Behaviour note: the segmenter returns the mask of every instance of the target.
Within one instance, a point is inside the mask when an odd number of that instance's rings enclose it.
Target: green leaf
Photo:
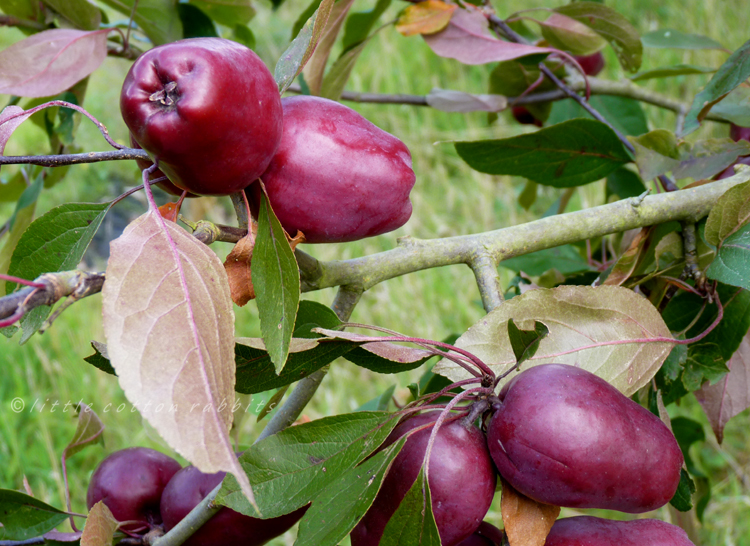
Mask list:
[[[648,131],[648,124],[646,116],[639,101],[625,97],[600,95],[591,97],[589,103],[593,108],[602,113],[615,129],[628,136],[638,136]],[[591,115],[573,99],[567,99],[553,103],[548,122],[552,125],[573,119],[580,118],[593,119]]]
[[[314,14],[319,7],[322,0],[311,0],[310,4],[300,13],[293,26],[290,38],[290,41],[294,40],[305,25]]]
[[[0,0],[0,10],[7,15],[13,16],[25,19],[35,20],[36,21],[40,19],[40,12],[42,11],[42,7],[39,2],[32,0]]]
[[[70,203],[56,207],[35,220],[25,232],[19,241],[13,254],[8,272],[11,275],[27,279],[34,279],[44,273],[71,270],[77,267],[111,205],[110,203],[93,204],[89,203]],[[5,288],[9,292],[15,289],[15,283],[8,282]]]
[[[95,352],[91,355],[84,358],[84,360],[104,372],[115,376],[117,375],[109,360],[106,350],[106,344],[92,340],[91,345]]]
[[[244,45],[250,49],[255,49],[256,41],[255,37],[251,29],[245,25],[235,25],[232,29],[232,39]]]
[[[644,34],[641,38],[643,46],[649,48],[701,49],[724,49],[722,45],[712,39],[702,35],[684,33],[678,30],[670,29],[661,29]]]
[[[515,60],[499,62],[490,74],[489,85],[489,93],[508,96],[520,96],[526,92],[529,87],[537,82],[541,74],[537,65],[528,65]],[[547,120],[553,107],[551,102],[529,104],[524,106],[535,118],[541,121]],[[535,89],[535,92],[551,91],[557,87],[546,77]]]
[[[682,136],[689,134],[697,129],[704,118],[715,104],[721,100],[734,89],[744,82],[750,75],[750,39],[738,48],[720,68],[702,91],[697,94],[685,120]]]
[[[343,92],[347,82],[356,63],[362,51],[363,51],[369,40],[365,40],[348,50],[344,51],[327,72],[323,80],[321,88],[321,96],[333,100],[338,100]]]
[[[52,529],[68,517],[66,513],[56,508],[25,494],[12,490],[0,489],[0,525],[0,539],[20,541],[37,537]]]
[[[677,401],[688,393],[681,379],[684,367],[687,361],[688,347],[683,344],[673,346],[674,347],[655,377],[656,384],[658,388],[662,392],[662,396],[665,406]]]
[[[693,508],[692,497],[696,490],[696,486],[685,469],[681,469],[680,475],[680,479],[677,490],[674,496],[670,501],[670,504],[679,511],[686,512]]]
[[[739,126],[746,127],[750,126],[750,89],[744,87],[738,87],[733,90],[722,100],[711,109],[711,113],[727,121],[734,123]]]
[[[727,138],[720,139],[709,139],[698,141],[692,144],[686,142],[680,143],[680,165],[672,171],[676,179],[691,178],[697,180],[706,179],[721,172],[727,167],[735,163],[739,156],[750,154],[750,142],[743,140],[734,142]],[[748,179],[750,179],[750,173],[748,173]]]
[[[639,176],[632,171],[626,168],[621,168],[608,175],[606,185],[608,194],[612,194],[616,195],[621,199],[625,199],[631,197],[637,197],[643,194],[647,190]]]
[[[411,546],[419,544],[421,546],[440,546],[441,543],[434,517],[428,481],[422,468],[413,484],[387,524],[380,542],[380,546]]]
[[[628,138],[635,148],[635,158],[642,180],[650,180],[666,172],[676,169],[680,163],[680,154],[675,136],[672,132],[662,129],[658,129],[640,136]]]
[[[298,265],[285,233],[269,204],[266,195],[262,193],[258,222],[258,230],[253,259],[253,279],[260,318],[262,336],[277,374],[283,369],[287,359],[300,297],[300,281]]]
[[[178,3],[173,0],[138,0],[137,8],[135,12],[134,21],[154,44],[158,45],[179,40],[183,37],[183,31],[177,7]],[[135,0],[101,0],[106,4],[128,17],[131,15]]]
[[[197,7],[215,22],[230,27],[234,27],[238,25],[246,25],[255,15],[256,11],[252,4],[251,0],[189,0],[189,3]]]
[[[604,124],[593,120],[575,119],[527,134],[505,139],[470,142],[456,142],[455,147],[459,155],[475,170],[490,174],[504,174],[522,176],[541,184],[556,187],[571,187],[583,185],[603,178],[630,160],[629,155],[613,131]]]
[[[385,11],[391,5],[391,0],[378,0],[375,6],[371,9],[364,11],[350,13],[344,25],[344,31],[342,41],[342,47],[344,51],[364,40],[368,37],[373,26]]]
[[[22,173],[19,171],[9,180],[4,180],[0,179],[0,203],[7,202],[16,202],[20,196],[27,187]]]
[[[35,209],[35,205],[21,209],[17,216],[13,227],[9,232],[5,239],[4,244],[0,250],[0,273],[7,273],[13,253],[18,242],[27,228],[31,223],[33,219]],[[0,296],[4,296],[6,285],[5,283],[0,282]],[[2,330],[7,333],[7,329]]]
[[[374,398],[359,407],[356,411],[386,411],[392,399],[396,385],[394,384],[384,391],[381,395]]]
[[[259,422],[269,414],[277,407],[279,402],[281,401],[289,386],[287,384],[286,386],[279,388],[265,403],[260,411],[258,411],[257,418],[257,422]]]
[[[541,28],[542,37],[553,47],[570,52],[571,54],[583,56],[592,54],[600,50],[606,45],[606,41],[597,33],[581,22],[558,13],[553,13],[546,21],[537,21]]]
[[[534,330],[522,330],[517,327],[512,318],[508,322],[508,333],[511,345],[518,365],[530,358],[534,356],[542,339],[549,334],[549,329],[542,322],[534,321]]]
[[[695,466],[690,455],[689,450],[694,443],[705,441],[705,433],[702,425],[697,421],[684,417],[676,417],[671,420],[671,425],[672,431],[681,449],[688,470],[691,474],[703,476]]]
[[[101,13],[97,7],[87,0],[43,0],[45,4],[52,8],[56,12],[66,19],[76,28],[84,30],[94,30],[98,29],[101,22]]]
[[[691,75],[713,73],[716,69],[709,67],[705,67],[693,65],[679,64],[674,66],[662,67],[638,73],[629,78],[633,81],[641,81],[653,79],[679,76],[686,75]]]
[[[405,357],[396,361],[397,356],[392,359],[387,358],[369,351],[361,347],[357,347],[343,355],[345,359],[359,366],[381,374],[390,374],[399,373],[418,368],[434,356],[430,355],[418,359]]]
[[[43,178],[41,172],[29,186],[28,185],[21,195],[17,203],[13,213],[8,221],[9,229],[13,229],[16,218],[20,211],[33,205],[35,205],[43,187]]]
[[[349,414],[328,417],[288,428],[255,444],[242,454],[239,460],[250,481],[263,517],[268,518],[286,514],[309,503],[378,448],[397,424],[398,419],[386,412],[357,412]],[[234,477],[226,476],[216,502],[244,514],[257,517],[257,513],[239,489]]]
[[[397,441],[357,467],[350,469],[318,496],[301,521],[295,546],[335,546],[351,532],[373,502],[382,484],[383,479],[388,469],[406,441],[406,437]]]
[[[321,0],[320,6],[306,22],[290,45],[277,62],[274,72],[274,77],[282,94],[291,84],[294,79],[302,70],[311,57],[324,31],[335,0]]]
[[[591,266],[587,262],[573,245],[564,245],[561,246],[532,253],[502,261],[499,265],[505,268],[517,272],[522,271],[528,275],[533,276],[541,275],[550,269],[555,269],[564,275],[591,270]]]
[[[275,367],[268,352],[237,343],[235,347],[236,377],[235,390],[240,393],[251,394],[265,391],[293,383],[309,375],[354,349],[355,345],[348,341],[323,341],[316,348],[302,352],[289,354],[286,364],[281,372],[277,375]]]
[[[707,218],[704,230],[704,239],[710,244],[716,247],[720,246],[725,239],[736,232],[750,220],[750,181],[730,188],[717,200]]]
[[[596,31],[601,37],[608,41],[616,53],[623,69],[635,72],[641,65],[643,47],[637,30],[627,19],[615,10],[597,2],[578,1],[557,8],[553,11],[572,18]]]
[[[177,4],[177,9],[183,28],[183,38],[213,37],[220,37],[213,22],[202,10],[193,4]]]
[[[748,261],[750,257],[750,225],[747,224],[724,240],[714,260],[706,271],[706,275],[710,278],[728,284],[750,290],[750,269],[748,269]]]

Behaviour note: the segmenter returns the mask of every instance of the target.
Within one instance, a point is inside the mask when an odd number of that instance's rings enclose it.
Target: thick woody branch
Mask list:
[[[731,187],[748,180],[748,173],[741,173],[730,178],[693,188],[641,198],[632,198],[585,210],[548,217],[528,223],[479,234],[441,239],[420,240],[407,237],[400,239],[398,247],[388,251],[349,260],[321,262],[303,252],[296,252],[300,262],[302,290],[306,292],[331,287],[345,287],[345,295],[361,293],[385,280],[430,268],[458,264],[470,265],[475,270],[481,283],[490,289],[494,282],[488,274],[488,264],[496,265],[503,260],[537,251],[637,228],[673,221],[694,222],[707,215],[716,200]],[[7,298],[19,298],[15,293],[0,299],[0,310],[16,309],[18,300],[13,304],[6,303]],[[497,297],[487,292],[483,296],[483,303],[490,306]],[[49,273],[46,277],[64,276],[79,272]],[[14,314],[12,310],[7,314],[0,313],[0,319]],[[482,257],[483,264],[479,264],[478,257]],[[27,302],[28,309],[34,308]]]

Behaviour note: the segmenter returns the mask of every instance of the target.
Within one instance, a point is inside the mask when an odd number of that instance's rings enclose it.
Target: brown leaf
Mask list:
[[[102,501],[98,501],[90,510],[81,536],[80,543],[81,546],[111,546],[113,543],[113,536],[118,527],[118,522],[114,517],[108,507]]]
[[[750,334],[743,339],[738,349],[727,363],[730,372],[713,385],[707,383],[694,393],[708,418],[718,442],[722,443],[724,427],[731,418],[750,407]]]
[[[561,286],[556,288],[532,290],[505,302],[476,323],[456,341],[455,345],[476,355],[499,376],[515,366],[515,358],[507,332],[507,322],[511,317],[520,329],[534,329],[534,320],[541,321],[550,328],[549,335],[542,340],[535,355],[523,364],[524,368],[552,362],[574,365],[589,371],[606,380],[628,397],[647,384],[660,368],[673,346],[672,342],[644,342],[656,338],[672,339],[671,333],[656,308],[645,298],[625,288],[613,286]],[[433,372],[443,375],[454,381],[471,377],[468,372],[456,364],[443,359],[433,368]],[[516,375],[512,374],[499,382],[499,388]]]
[[[255,293],[251,277],[251,262],[257,231],[257,224],[253,224],[253,229],[244,237],[238,241],[227,257],[224,263],[224,267],[227,273],[232,301],[237,305],[241,307],[245,305],[251,300],[255,298]]]
[[[409,36],[417,34],[430,34],[438,32],[444,29],[450,21],[451,17],[458,6],[455,4],[447,4],[439,0],[426,0],[409,6],[403,11],[395,25],[397,31],[405,36]]]
[[[0,51],[0,94],[5,94],[36,98],[57,95],[89,75],[101,65],[107,54],[107,36],[109,29],[86,31],[70,29],[53,29],[36,33]]]
[[[635,270],[641,260],[645,247],[654,228],[649,227],[647,228],[642,228],[634,238],[629,247],[618,259],[611,272],[603,284],[606,285],[620,286],[628,280]]]
[[[164,219],[172,222],[176,222],[179,211],[177,203],[169,202],[159,207],[158,208],[159,212]]]
[[[295,236],[291,237],[290,235],[285,232],[288,241],[290,246],[291,250],[294,251],[297,245],[306,241],[304,233],[298,230]],[[256,227],[256,232],[257,230],[257,224]]]
[[[74,436],[63,451],[62,457],[63,463],[67,458],[72,456],[80,451],[90,444],[102,442],[102,434],[105,428],[104,424],[95,412],[90,407],[81,402],[76,409],[79,413],[77,427]]]
[[[21,108],[14,105],[9,105],[0,112],[0,155],[4,155],[4,150],[8,140],[17,127],[30,116],[30,114],[20,115],[25,111]]]
[[[437,55],[448,58],[452,58],[469,65],[485,64],[510,60],[534,54],[561,52],[551,48],[544,48],[504,41],[498,39],[490,32],[487,20],[483,14],[477,10],[457,9],[454,13],[447,27],[438,33],[423,36],[427,44]]]
[[[332,48],[354,0],[339,0],[333,5],[325,27],[321,35],[316,47],[304,69],[304,76],[310,90],[313,95],[320,95],[326,65]]]
[[[560,507],[546,504],[539,503],[523,495],[517,491],[507,482],[502,477],[502,494],[501,505],[502,517],[506,533],[510,546],[543,546],[550,531],[560,512]]]
[[[239,465],[229,438],[235,394],[234,317],[227,276],[222,263],[213,251],[172,222],[164,221],[156,210],[151,210],[131,223],[120,237],[112,242],[102,295],[103,323],[109,357],[126,396],[169,445],[205,473],[228,471],[237,477],[244,493],[253,502],[249,481]]]

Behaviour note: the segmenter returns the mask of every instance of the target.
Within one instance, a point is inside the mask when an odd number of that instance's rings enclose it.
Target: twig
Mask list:
[[[46,155],[30,156],[0,156],[0,165],[15,164],[29,164],[50,167],[56,167],[68,165],[101,162],[101,161],[130,160],[141,159],[151,161],[145,150],[128,148],[122,148],[116,151],[98,152],[93,152],[73,154]]]
[[[474,273],[477,285],[481,296],[484,309],[488,312],[502,304],[504,300],[503,298],[497,266],[491,256],[487,254],[479,254],[469,264]]]
[[[10,26],[22,28],[27,28],[37,30],[44,30],[48,28],[47,26],[41,23],[31,20],[12,16],[8,15],[4,15],[0,14],[0,26]]]

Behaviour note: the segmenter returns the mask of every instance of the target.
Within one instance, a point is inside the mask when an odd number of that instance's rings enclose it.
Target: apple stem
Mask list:
[[[167,107],[170,107],[174,105],[179,97],[179,95],[176,91],[177,87],[177,83],[172,80],[161,89],[153,93],[149,97],[149,101],[154,102],[158,102]]]

